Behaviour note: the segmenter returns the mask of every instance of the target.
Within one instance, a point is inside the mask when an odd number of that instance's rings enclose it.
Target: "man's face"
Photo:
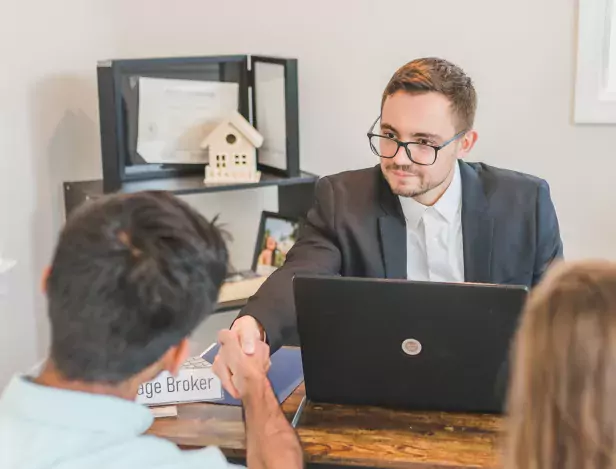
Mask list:
[[[456,128],[449,100],[444,96],[435,92],[411,94],[402,90],[386,98],[383,106],[380,129],[375,127],[374,132],[406,142],[410,141],[439,146],[450,139],[460,130]],[[381,158],[382,171],[394,194],[405,197],[418,197],[442,185],[448,178],[460,153],[460,141],[454,141],[439,151],[435,163],[429,166],[424,166],[413,163],[408,157],[404,148],[400,147],[394,158]],[[412,155],[414,146],[409,145]]]

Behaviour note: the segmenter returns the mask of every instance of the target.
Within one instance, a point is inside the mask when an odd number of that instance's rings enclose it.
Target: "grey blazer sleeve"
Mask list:
[[[296,318],[292,285],[292,279],[296,273],[325,274],[339,274],[341,267],[341,254],[337,241],[335,226],[335,203],[332,185],[326,176],[317,183],[315,191],[315,200],[307,215],[307,220],[303,225],[298,239],[287,255],[285,264],[272,274],[242,310],[238,317],[253,316],[265,329],[272,354],[282,345],[285,336],[294,332],[296,327]]]
[[[546,181],[541,181],[538,187],[536,214],[536,252],[532,286],[538,284],[553,261],[563,257],[563,246],[560,234],[559,225],[554,206],[551,199],[549,186]]]

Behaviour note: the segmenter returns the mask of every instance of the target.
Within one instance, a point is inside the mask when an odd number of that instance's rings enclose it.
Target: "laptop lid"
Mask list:
[[[294,290],[307,397],[314,402],[397,407],[406,409],[493,413],[502,411],[507,386],[509,345],[514,334],[527,294],[527,287],[476,284],[421,282],[399,280],[297,275],[294,279]]]

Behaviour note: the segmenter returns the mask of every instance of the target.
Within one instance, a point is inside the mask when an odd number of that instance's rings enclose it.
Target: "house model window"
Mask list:
[[[261,173],[257,170],[256,150],[263,144],[263,136],[238,112],[234,112],[214,125],[201,143],[201,148],[208,151],[208,163],[205,168],[205,183],[228,183],[259,182]]]

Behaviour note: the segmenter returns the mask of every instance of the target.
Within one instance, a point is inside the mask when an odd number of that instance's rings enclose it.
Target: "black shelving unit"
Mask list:
[[[63,183],[65,211],[67,219],[76,207],[109,193],[133,193],[152,190],[165,191],[180,195],[233,191],[277,185],[279,214],[299,219],[305,216],[313,201],[317,175],[299,170],[298,76],[296,59],[240,55],[230,56],[182,57],[101,61],[97,67],[103,179],[67,182]],[[250,107],[253,114],[253,125],[260,131],[267,131],[267,124],[261,130],[256,120],[257,110],[268,106],[267,101],[256,103],[256,92],[259,87],[259,67],[265,65],[281,68],[285,86],[280,88],[284,101],[284,124],[286,144],[286,167],[269,166],[260,160],[257,152],[257,167],[261,173],[261,180],[255,183],[221,184],[205,183],[203,165],[189,164],[147,164],[138,153],[139,77],[226,82],[238,84],[238,111],[250,121]],[[218,305],[218,311],[241,307],[245,300]]]
[[[301,172],[299,177],[288,178],[274,174],[262,173],[260,182],[235,184],[206,184],[202,175],[194,175],[171,178],[125,182],[118,192],[131,193],[149,190],[159,190],[168,191],[178,195],[194,194],[249,189],[271,186],[278,186],[279,213],[286,215],[300,218],[304,216],[311,205],[318,176],[307,172]],[[95,199],[103,195],[103,180],[64,182],[64,192],[65,212],[68,217],[77,206],[86,201]]]
[[[187,176],[174,178],[127,182],[122,187],[119,192],[130,193],[148,190],[162,190],[169,191],[177,195],[205,193],[249,189],[261,187],[278,186],[278,195],[279,213],[298,218],[304,217],[313,201],[315,185],[318,179],[316,175],[306,172],[301,172],[299,177],[287,178],[272,174],[263,173],[260,181],[256,183],[231,184],[225,185],[205,184],[202,176]],[[103,181],[99,180],[64,182],[64,192],[65,211],[67,218],[77,206],[90,200],[94,200],[103,195]],[[223,303],[219,303],[216,309],[217,313],[241,308],[245,305],[246,299]]]
[[[298,218],[304,217],[313,201],[315,185],[318,179],[316,175],[306,172],[301,172],[299,177],[287,178],[272,174],[263,173],[260,181],[256,183],[250,183],[227,185],[204,184],[202,176],[188,176],[173,178],[130,182],[124,183],[119,192],[130,193],[148,190],[162,190],[169,191],[177,195],[207,193],[248,189],[271,186],[278,186],[278,193],[279,213]],[[65,212],[67,217],[79,205],[90,200],[94,200],[103,195],[103,181],[99,180],[64,182],[64,192]],[[238,300],[230,302],[217,304],[216,312],[222,312],[242,308],[247,300]]]

